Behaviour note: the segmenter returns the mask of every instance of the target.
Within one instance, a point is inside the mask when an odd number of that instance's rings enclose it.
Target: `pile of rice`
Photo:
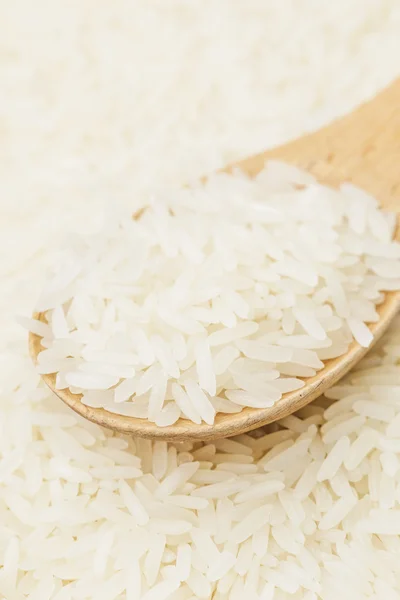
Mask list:
[[[397,216],[380,212],[376,201],[350,184],[343,184],[338,191],[318,184],[310,175],[283,163],[270,162],[253,180],[241,173],[212,175],[206,183],[134,203],[127,217],[108,216],[97,232],[70,240],[36,306],[45,321],[29,320],[26,325],[42,337],[43,350],[38,354],[38,373],[56,373],[56,387],[80,394],[85,405],[135,417],[146,418],[160,426],[171,425],[181,417],[199,423],[213,424],[217,412],[235,413],[244,407],[268,408],[280,399],[283,393],[302,388],[305,377],[313,377],[324,365],[323,360],[340,356],[347,351],[353,337],[366,348],[373,338],[365,322],[379,321],[376,305],[384,299],[383,291],[400,288],[400,245],[392,240]]]
[[[9,600],[206,600],[338,600],[395,600],[399,597],[400,419],[399,323],[395,325],[381,348],[330,395],[341,399],[338,404],[324,399],[271,429],[206,448],[155,444],[114,435],[80,419],[49,393],[28,358],[26,334],[14,320],[16,313],[30,317],[48,269],[59,263],[59,237],[73,233],[88,235],[98,230],[107,201],[129,210],[133,199],[159,185],[182,184],[239,158],[319,125],[370,96],[400,72],[400,7],[397,0],[314,2],[233,1],[220,3],[144,0],[138,2],[17,0],[0,4],[0,64],[2,87],[0,130],[0,275],[2,283],[0,298],[0,597]]]
[[[0,591],[7,600],[27,598],[61,600],[89,599],[104,600],[193,600],[197,598],[220,600],[318,599],[397,598],[400,587],[400,410],[400,320],[394,332],[343,381],[323,398],[276,424],[235,438],[206,444],[154,442],[117,435],[85,421],[60,403],[39,381],[26,357],[8,355],[8,381],[18,377],[20,388],[7,391],[8,404],[3,409],[0,516],[0,537],[3,566],[0,576]]]

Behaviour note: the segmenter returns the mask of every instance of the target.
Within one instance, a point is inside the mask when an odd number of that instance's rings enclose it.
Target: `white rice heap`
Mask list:
[[[63,234],[95,232],[106,200],[129,209],[134,199],[155,185],[179,184],[321,124],[372,95],[400,72],[400,6],[397,0],[339,0],[335,2],[258,0],[219,2],[71,0],[0,2],[0,71],[2,86],[0,105],[0,325],[0,599],[13,600],[194,600],[202,597],[215,600],[397,600],[399,596],[400,513],[400,409],[399,324],[394,325],[380,355],[375,353],[332,394],[345,398],[322,415],[321,401],[281,424],[284,432],[269,438],[260,433],[205,450],[151,444],[118,436],[80,419],[55,398],[41,382],[28,356],[26,334],[13,319],[15,313],[30,317],[48,268],[60,262],[55,250]],[[218,500],[206,498],[217,477],[231,489]],[[182,464],[177,476],[165,480],[178,463]],[[262,500],[245,500],[250,491]]]
[[[326,397],[269,427],[231,439],[206,444],[154,442],[117,435],[85,421],[63,405],[39,381],[26,357],[8,355],[8,382],[19,382],[20,389],[7,389],[3,418],[0,513],[1,521],[0,538],[3,569],[0,573],[0,592],[9,600],[26,598],[64,600],[86,599],[107,600],[192,600],[199,598],[218,600],[266,600],[338,600],[397,598],[400,591],[400,378],[400,320],[379,351],[374,351],[339,385],[330,390]]]
[[[380,212],[376,201],[354,186],[344,183],[338,191],[319,185],[310,175],[281,163],[272,162],[253,180],[240,173],[212,175],[206,184],[169,192],[168,196],[135,203],[133,210],[123,218],[107,217],[96,232],[86,237],[68,239],[65,255],[53,268],[53,275],[36,305],[49,325],[31,320],[26,323],[41,336],[44,349],[38,356],[38,371],[42,374],[57,373],[56,388],[83,394],[83,404],[130,416],[145,418],[161,426],[174,424],[181,416],[196,423],[213,424],[216,412],[239,412],[243,406],[258,408],[270,407],[286,393],[303,387],[304,381],[298,377],[311,377],[324,366],[323,360],[345,354],[353,337],[363,346],[368,346],[373,337],[365,323],[379,320],[375,306],[385,298],[381,291],[400,288],[400,245],[392,240],[397,216]]]

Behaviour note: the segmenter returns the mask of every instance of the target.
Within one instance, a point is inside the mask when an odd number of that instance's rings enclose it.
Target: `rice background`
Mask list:
[[[49,584],[33,593],[15,591],[16,584],[31,568],[22,555],[14,556],[8,546],[10,538],[42,535],[44,526],[24,523],[23,511],[10,516],[6,498],[15,483],[27,482],[34,467],[29,462],[32,429],[40,420],[44,392],[37,388],[26,351],[26,336],[10,317],[16,313],[29,315],[49,264],[58,258],[54,249],[64,233],[89,231],[106,202],[128,205],[134,194],[167,185],[181,184],[239,158],[283,142],[306,131],[315,129],[370,97],[400,73],[400,3],[396,0],[281,0],[161,1],[119,0],[0,1],[0,276],[2,281],[0,299],[0,496],[2,516],[0,528],[0,565],[11,558],[19,567],[5,583],[0,570],[0,592],[6,600],[54,600],[56,588]],[[59,460],[50,444],[43,443],[43,461]],[[105,444],[94,435],[93,451]],[[45,483],[40,481],[33,497],[39,497]]]

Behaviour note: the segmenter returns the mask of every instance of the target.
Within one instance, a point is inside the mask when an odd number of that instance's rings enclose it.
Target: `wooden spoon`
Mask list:
[[[253,176],[263,169],[266,159],[276,159],[296,165],[310,172],[322,183],[334,186],[347,181],[354,183],[376,197],[384,209],[400,212],[400,78],[372,101],[362,106],[351,114],[321,130],[278,148],[270,150],[244,160],[226,169],[228,173],[234,166]],[[324,367],[313,377],[305,379],[305,386],[300,390],[285,394],[273,407],[262,409],[245,408],[238,414],[217,414],[214,425],[197,424],[181,419],[174,425],[161,428],[146,420],[112,414],[103,409],[88,407],[80,402],[81,396],[72,394],[69,390],[56,390],[55,385],[55,375],[42,375],[43,379],[53,392],[75,411],[89,420],[114,430],[148,438],[179,441],[188,440],[210,440],[242,433],[284,417],[305,406],[334,384],[358,362],[368,350],[353,342],[345,355],[326,361]],[[389,292],[378,309],[380,320],[370,326],[374,336],[373,343],[383,334],[395,316],[400,306],[400,292]],[[29,339],[30,353],[35,363],[41,348],[41,338],[31,333]],[[44,314],[36,314],[35,318],[45,321]],[[399,229],[395,237],[399,240]]]

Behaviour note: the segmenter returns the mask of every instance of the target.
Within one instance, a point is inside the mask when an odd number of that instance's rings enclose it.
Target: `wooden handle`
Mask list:
[[[361,106],[352,113],[340,119],[323,129],[282,146],[265,152],[238,163],[242,169],[253,176],[263,168],[265,160],[276,159],[294,164],[312,173],[320,182],[335,186],[344,181],[350,181],[376,197],[383,208],[400,212],[400,78],[371,101]]]

